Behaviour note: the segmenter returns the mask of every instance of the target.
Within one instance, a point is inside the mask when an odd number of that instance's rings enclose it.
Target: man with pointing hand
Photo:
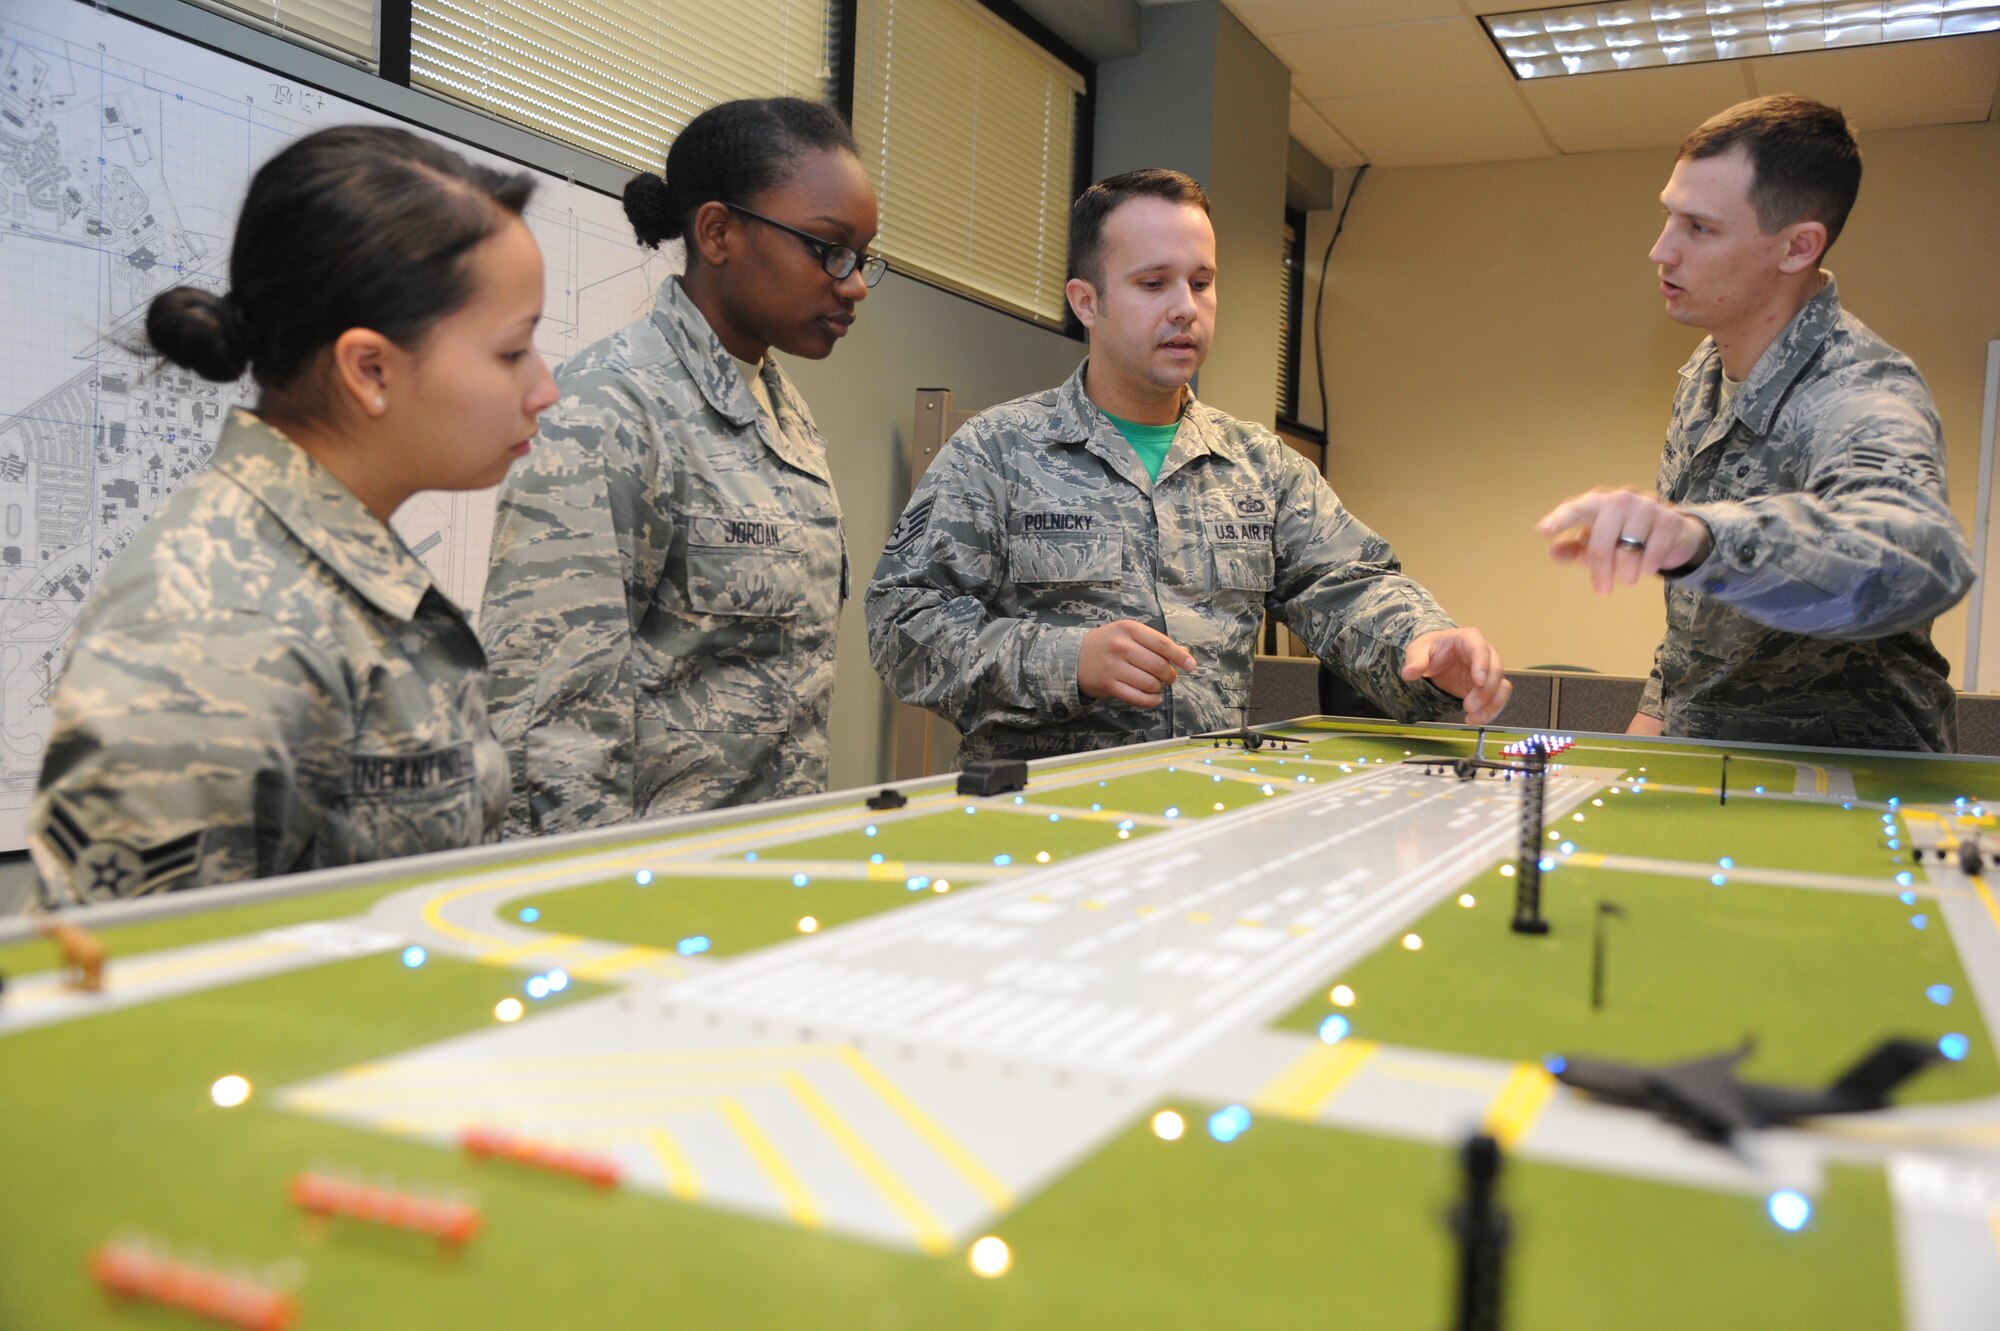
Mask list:
[[[960,758],[1037,757],[1233,727],[1244,719],[1255,640],[1266,612],[1279,614],[1320,657],[1386,711],[1405,719],[1437,718],[1463,705],[1468,720],[1485,722],[1502,710],[1511,691],[1495,648],[1475,629],[1457,627],[1400,567],[1390,546],[1346,511],[1320,474],[1267,430],[1201,404],[1187,387],[1208,353],[1216,312],[1215,239],[1203,190],[1181,173],[1152,169],[1117,176],[1087,190],[1072,209],[1068,300],[1089,334],[1089,360],[1061,387],[985,411],[954,435],[921,482],[888,541],[866,600],[871,656],[895,695],[950,719],[966,737]]]
[[[1666,224],[1651,254],[1669,317],[1709,333],[1683,370],[1655,493],[1600,488],[1564,501],[1537,524],[1556,561],[1581,563],[1599,595],[1657,574],[1666,576],[1667,628],[1631,732],[1828,746],[1947,751],[1952,747],[1949,665],[1930,642],[1931,620],[1963,597],[1973,578],[1966,540],[1947,506],[1940,425],[1929,392],[1913,364],[1841,307],[1833,277],[1819,266],[1855,202],[1862,172],[1859,151],[1839,111],[1798,96],[1774,96],[1743,103],[1707,121],[1684,142],[1662,198]]]

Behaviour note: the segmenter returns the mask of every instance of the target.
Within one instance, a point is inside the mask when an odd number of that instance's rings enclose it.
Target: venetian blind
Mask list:
[[[412,83],[462,100],[515,122],[637,169],[660,170],[668,144],[693,117],[721,100],[786,95],[826,102],[830,77],[828,58],[832,0],[490,0],[415,0],[412,16]]]
[[[248,19],[256,26],[289,38],[305,38],[308,44],[322,46],[357,57],[372,67],[378,63],[374,0],[201,0],[207,7]]]
[[[858,0],[854,75],[854,133],[880,197],[880,231],[874,247],[905,270],[1052,326],[1061,326],[1078,105],[1084,77],[973,0]]]

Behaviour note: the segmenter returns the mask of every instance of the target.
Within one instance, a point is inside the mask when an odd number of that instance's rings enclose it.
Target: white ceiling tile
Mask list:
[[[1499,53],[1476,22],[1464,17],[1273,37],[1265,42],[1294,72],[1293,85],[1309,100],[1362,97],[1483,85],[1503,86],[1514,81]]]
[[[1929,107],[1992,104],[2000,74],[2000,34],[1934,39],[1878,46],[1760,58],[1749,62],[1755,87],[1760,94],[1796,92],[1840,107],[1863,128],[1880,125],[1885,115]]]
[[[1332,167],[1358,166],[1365,160],[1361,153],[1310,106],[1302,102],[1293,102],[1288,126],[1291,136],[1313,153],[1323,164]]]
[[[1520,91],[1543,126],[1558,140],[1577,135],[1671,135],[1674,143],[1711,116],[1749,97],[1744,69],[1726,61],[1673,68],[1649,69],[1522,81]]]
[[[1508,86],[1490,88],[1464,88],[1395,95],[1313,102],[1313,108],[1373,164],[1384,167],[1551,156],[1555,152]]]
[[[1862,135],[1874,131],[1900,129],[1931,125],[1982,122],[1989,118],[1992,108],[1991,102],[1879,111],[1853,121],[1853,128]]]
[[[1228,6],[1251,30],[1261,36],[1464,16],[1456,0],[1228,0]]]
[[[1650,149],[1663,149],[1662,172],[1666,172],[1672,152],[1686,136],[1686,130],[1676,131],[1634,132],[1599,134],[1583,133],[1554,135],[1557,148],[1566,156],[1593,152]]]

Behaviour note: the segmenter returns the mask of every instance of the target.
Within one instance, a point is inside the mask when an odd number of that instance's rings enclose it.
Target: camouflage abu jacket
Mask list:
[[[1667,580],[1667,627],[1640,710],[1662,718],[1667,735],[1848,747],[1949,750],[1953,699],[1947,663],[1930,642],[1930,621],[1962,598],[1974,579],[1966,540],[1947,505],[1941,428],[1929,393],[1914,365],[1841,308],[1832,276],[1760,358],[1725,414],[1717,415],[1722,359],[1712,339],[1704,341],[1684,368],[1658,477],[1658,491],[1709,525],[1715,545],[1706,561]]]
[[[578,354],[559,373],[560,400],[541,419],[540,439],[502,488],[480,627],[492,659],[494,719],[515,771],[508,834],[547,833],[824,790],[837,618],[846,594],[845,533],[822,439],[790,380],[767,358],[762,372],[779,420],[774,435],[728,353],[674,278],[661,286],[650,315]]]
[[[48,904],[210,884],[463,847],[497,839],[507,798],[506,760],[487,723],[483,653],[470,626],[398,538],[304,452],[253,415],[238,410],[227,424],[212,465],[169,499],[112,564],[81,617],[54,703],[55,724],[29,820],[30,845]]]
[[[1267,610],[1280,615],[1314,651],[1390,713],[1410,719],[1442,716],[1460,704],[1426,682],[1406,684],[1398,677],[1406,645],[1419,634],[1454,626],[1422,587],[1402,575],[1391,546],[1346,511],[1323,477],[1272,433],[1189,399],[1156,483],[1115,427],[1087,398],[1082,366],[1061,387],[989,409],[958,430],[926,473],[889,539],[865,599],[871,657],[894,694],[953,721],[965,736],[962,759],[1057,754],[1237,726],[1245,717],[1255,639]],[[1146,623],[1185,646],[1198,662],[1153,710],[1080,695],[1076,671],[1084,633],[1122,618]]]

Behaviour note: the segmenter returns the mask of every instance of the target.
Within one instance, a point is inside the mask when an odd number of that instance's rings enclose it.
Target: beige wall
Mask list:
[[[1597,599],[1574,570],[1551,566],[1530,527],[1557,500],[1593,485],[1652,485],[1677,371],[1700,337],[1664,317],[1645,255],[1660,225],[1657,195],[1671,167],[1671,150],[1651,150],[1456,167],[1368,171],[1330,265],[1323,324],[1331,425],[1327,474],[1350,508],[1394,543],[1410,573],[1426,583],[1457,618],[1487,630],[1511,665],[1574,664],[1612,673],[1645,674],[1663,622],[1657,586]],[[2000,336],[2000,123],[1863,133],[1865,176],[1859,204],[1830,260],[1846,306],[1916,362],[1930,383],[1944,423],[1953,509],[1971,533],[1986,342]],[[1965,654],[1964,607],[1940,619],[1934,637],[1956,669]],[[1309,240],[1312,281],[1331,221],[1320,214]],[[1301,396],[1316,408],[1308,361]]]

